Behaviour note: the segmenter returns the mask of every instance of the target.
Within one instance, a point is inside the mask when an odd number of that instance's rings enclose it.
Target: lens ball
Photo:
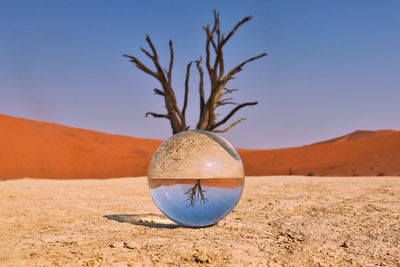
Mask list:
[[[230,213],[239,201],[243,190],[244,182],[244,171],[242,162],[239,155],[230,143],[223,138],[211,132],[199,130],[191,130],[182,132],[172,136],[161,144],[154,154],[150,164],[148,176],[148,184],[153,201],[164,215],[179,224],[190,227],[205,227],[215,224]]]

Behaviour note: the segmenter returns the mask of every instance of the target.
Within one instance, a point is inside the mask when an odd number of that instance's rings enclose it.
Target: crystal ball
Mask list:
[[[213,133],[201,130],[192,130],[181,132],[172,136],[161,144],[154,154],[151,161],[148,174],[148,184],[153,201],[163,214],[176,223],[189,227],[204,227],[213,225],[226,216],[234,209],[242,194],[244,183],[244,171],[242,162],[239,155],[230,143],[223,138]]]

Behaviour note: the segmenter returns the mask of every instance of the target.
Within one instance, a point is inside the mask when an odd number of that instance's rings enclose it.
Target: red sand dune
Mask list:
[[[153,153],[161,142],[160,140],[142,139],[118,135],[112,135],[99,132],[68,127],[51,123],[47,123],[13,117],[0,114],[0,178],[20,178],[24,177],[47,178],[105,178],[139,176],[146,175],[149,162]],[[304,175],[308,174],[338,176],[367,175],[400,175],[400,131],[383,130],[381,131],[357,131],[352,134],[307,146],[282,149],[266,150],[256,150],[238,149],[244,163],[246,175],[288,175],[291,169],[293,175]]]
[[[392,130],[381,130],[379,131],[356,131],[350,134],[337,138],[305,146],[292,148],[268,150],[239,150],[245,166],[247,175],[262,175],[266,174],[288,175],[291,169],[293,175],[347,176],[364,176],[389,175],[400,176],[400,132]]]
[[[113,135],[92,131],[68,127],[51,123],[47,123],[0,115],[0,177],[11,178],[31,177],[46,178],[100,178],[142,176],[147,173],[147,166],[153,153],[162,141],[156,140],[135,138],[117,135]]]

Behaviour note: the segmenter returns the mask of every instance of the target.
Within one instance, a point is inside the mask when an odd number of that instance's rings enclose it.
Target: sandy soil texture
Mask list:
[[[74,266],[78,265],[89,266],[187,265],[204,264],[215,265],[326,266],[367,266],[371,265],[400,266],[400,177],[348,177],[338,178],[316,177],[263,177],[259,178],[247,178],[244,194],[236,209],[227,217],[213,227],[194,229],[180,227],[162,216],[152,202],[145,178],[131,178],[104,180],[38,180],[28,179],[0,181],[0,266]]]

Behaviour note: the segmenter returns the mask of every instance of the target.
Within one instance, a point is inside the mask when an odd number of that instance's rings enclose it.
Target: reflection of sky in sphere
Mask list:
[[[233,189],[207,186],[202,186],[205,198],[208,200],[204,202],[200,201],[196,201],[193,206],[190,205],[190,201],[185,193],[193,187],[193,185],[185,184],[174,184],[176,185],[164,186],[160,186],[150,190],[153,200],[157,206],[167,217],[176,222],[183,225],[195,227],[200,227],[214,224],[227,215],[236,205],[239,200],[243,190],[243,186],[239,186]]]

